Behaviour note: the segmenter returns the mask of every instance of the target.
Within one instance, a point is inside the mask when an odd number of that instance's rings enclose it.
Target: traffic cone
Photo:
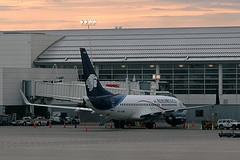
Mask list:
[[[189,130],[190,129],[190,125],[187,125],[187,129]]]
[[[112,124],[110,124],[110,128],[112,128]]]
[[[36,128],[36,123],[34,123],[34,128]]]
[[[52,126],[50,122],[49,127],[50,129]]]
[[[66,124],[64,122],[64,128],[66,128]]]
[[[85,131],[89,130],[87,128],[87,124],[85,124]]]
[[[186,126],[184,122],[183,128],[186,129]]]
[[[154,123],[153,125],[153,129],[156,129],[156,125]]]
[[[192,123],[192,127],[196,126],[195,125],[193,120]]]

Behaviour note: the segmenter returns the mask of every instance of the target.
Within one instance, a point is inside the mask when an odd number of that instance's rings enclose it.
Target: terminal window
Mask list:
[[[195,117],[203,117],[203,110],[195,110]]]

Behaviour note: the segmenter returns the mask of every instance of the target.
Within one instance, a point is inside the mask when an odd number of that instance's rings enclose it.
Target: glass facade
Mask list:
[[[125,81],[127,76],[130,81],[134,79],[137,81],[152,81],[153,74],[159,73],[161,77],[160,81],[164,81],[168,82],[170,87],[170,91],[174,94],[215,94],[219,84],[219,64],[161,64],[157,67],[156,64],[102,64],[97,66],[100,80],[105,81]],[[220,68],[222,71],[221,81],[222,83],[222,94],[240,94],[240,64],[223,63]],[[82,65],[77,65],[80,80],[83,80],[83,76]],[[58,68],[73,68],[73,66],[58,66]],[[52,66],[44,66],[44,68],[52,68]],[[155,68],[159,68],[158,72]]]
[[[216,90],[218,86],[218,65],[210,64],[179,64],[177,65],[161,65],[159,66],[160,70],[159,72],[161,76],[161,80],[166,81],[168,81],[170,85],[170,91],[174,94],[215,94]]]
[[[240,64],[224,64],[222,65],[223,71],[223,94],[239,94],[240,92]]]
[[[113,65],[99,65],[99,78],[104,81],[125,81],[128,74],[129,81],[135,78],[136,81],[152,81],[152,75],[156,73],[156,69],[155,65],[150,65],[152,64],[147,65],[137,64],[117,64]]]
[[[160,64],[159,67],[159,73],[161,77],[161,81],[167,81],[170,86],[170,91],[174,94],[215,94],[216,90],[218,87],[218,65],[214,64]],[[117,64],[113,65],[99,65],[99,77],[101,80],[120,81],[125,81],[128,74],[129,80],[131,80],[135,77],[136,81],[153,81],[152,76],[157,73],[156,70],[156,65],[150,64]]]

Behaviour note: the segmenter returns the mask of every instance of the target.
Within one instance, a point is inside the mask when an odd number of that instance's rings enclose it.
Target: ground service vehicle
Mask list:
[[[50,120],[43,117],[38,117],[35,119],[31,119],[25,123],[28,125],[34,125],[35,124],[39,126],[44,125],[49,125],[50,124]]]
[[[11,115],[0,115],[0,125],[8,125],[10,123],[11,119]]]
[[[67,124],[79,124],[80,122],[80,118],[77,116],[73,117],[65,117],[64,119],[64,123]]]
[[[217,129],[217,125],[216,122],[208,120],[203,120],[202,122],[201,120],[202,128],[203,130],[208,129],[206,130],[210,129],[214,129],[213,128]]]
[[[27,124],[27,122],[28,124],[31,119],[31,117],[24,117],[20,120],[16,120],[11,122],[12,125],[21,125],[26,126]]]
[[[232,128],[234,131],[237,127],[238,128],[240,129],[240,122],[232,119],[220,119],[217,121],[217,125],[219,129],[226,129],[224,128],[228,129]]]

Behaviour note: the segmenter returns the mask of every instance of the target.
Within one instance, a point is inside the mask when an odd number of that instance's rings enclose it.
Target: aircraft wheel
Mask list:
[[[220,124],[219,129],[223,130],[221,129],[224,129],[223,125],[221,125]]]
[[[233,125],[232,128],[234,130],[236,130],[236,125]]]
[[[114,120],[113,119],[114,127],[118,129],[119,128],[124,128],[125,122],[126,121]]]
[[[146,124],[146,128],[149,129],[153,129],[153,127],[154,123],[152,122],[147,122]]]
[[[114,126],[117,130],[119,127],[119,121],[115,120],[113,120]]]
[[[120,125],[120,129],[121,127],[123,130],[125,122],[126,121],[119,121]]]

